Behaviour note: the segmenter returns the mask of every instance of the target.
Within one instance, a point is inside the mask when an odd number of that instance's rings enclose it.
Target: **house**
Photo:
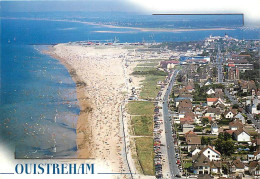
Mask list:
[[[229,109],[225,111],[227,112],[224,113],[224,117],[229,119],[234,118],[234,117],[237,113],[237,110],[233,109]]]
[[[211,134],[216,135],[220,134],[219,133],[219,129],[217,123],[213,123],[211,126]]]
[[[188,131],[190,132],[185,133],[185,138],[188,148],[188,152],[192,151],[192,150],[201,145],[201,139],[198,135],[197,137],[197,134],[192,131]]]
[[[194,120],[196,119],[196,115],[192,112],[186,112],[185,114],[185,118],[190,118]]]
[[[213,89],[210,89],[206,92],[208,95],[215,94],[215,91]]]
[[[197,154],[193,157],[194,161],[192,165],[193,166],[194,174],[209,174],[210,172],[210,162],[211,162],[208,157],[207,157],[202,153],[198,153],[200,154]]]
[[[197,149],[193,150],[192,155],[193,156],[197,154],[201,151],[199,148],[195,148]]]
[[[188,124],[193,124],[194,122],[194,120],[190,117],[183,117],[185,118],[180,118],[180,123],[181,125]]]
[[[239,113],[235,115],[234,118],[239,120],[242,124],[245,124],[246,120],[245,122],[245,117],[240,113]]]
[[[254,99],[253,101],[253,105],[251,107],[251,113],[254,114],[260,114],[260,108],[259,104],[260,106],[260,101],[258,99]]]
[[[220,160],[221,155],[220,152],[219,152],[216,150],[212,148],[214,147],[209,146],[205,147],[204,149],[202,149],[201,153],[202,153],[208,158],[209,158],[210,161],[215,160]]]
[[[192,110],[188,108],[179,107],[178,110],[179,114],[183,114],[183,118],[185,114],[185,113],[190,112],[192,112]]]
[[[214,149],[210,146],[207,146],[198,153],[197,153],[192,157],[193,161],[193,164],[192,164],[194,171],[195,174],[209,174],[211,170],[210,170],[212,165],[213,172],[214,170],[215,172],[217,168],[217,171],[221,165],[218,163],[210,163],[214,161],[214,162],[218,160],[219,162],[220,158],[220,153]]]
[[[189,100],[192,101],[191,98],[187,97],[178,97],[174,99],[176,107],[178,107],[181,101],[185,100]]]
[[[210,165],[211,171],[211,173],[222,173],[222,165],[221,161],[211,161]]]
[[[186,99],[181,101],[180,101],[178,106],[178,110],[180,113],[181,109],[183,112],[184,110],[188,111],[192,111],[192,104],[190,100]]]
[[[210,117],[214,118],[218,120],[221,118],[221,112],[219,108],[215,108],[209,107],[207,110],[207,111],[205,115],[206,117]]]
[[[247,157],[247,161],[250,161],[248,162],[253,161],[254,161],[255,157],[254,155],[250,154],[248,154]]]
[[[244,127],[244,126],[239,120],[235,120],[229,123],[229,129],[231,130],[235,130],[233,131],[240,129]]]
[[[183,133],[187,133],[189,131],[193,131],[195,127],[193,126],[195,125],[187,124],[183,124],[182,127]]]
[[[195,90],[194,89],[192,85],[189,84],[185,87],[188,92],[191,93]]]
[[[208,80],[205,84],[205,86],[208,86],[212,84],[212,82]]]
[[[258,160],[259,162],[260,158],[260,151],[255,151],[257,152],[254,152],[253,156],[254,154],[254,160]]]
[[[212,106],[214,102],[218,101],[218,98],[207,98],[207,104],[208,106]]]
[[[258,176],[259,178],[260,174],[260,161],[251,161],[249,164],[249,173],[254,176]]]
[[[222,90],[223,89],[220,89],[216,88],[215,90],[215,94],[213,95],[215,98],[219,98],[223,99],[224,98],[224,94]]]
[[[236,141],[237,140],[239,142],[247,142],[251,141],[249,133],[242,128],[241,128],[237,130],[233,133],[233,135]]]
[[[245,166],[240,159],[235,159],[237,160],[232,161],[232,163],[230,167],[230,171],[233,173],[244,173],[245,171]]]

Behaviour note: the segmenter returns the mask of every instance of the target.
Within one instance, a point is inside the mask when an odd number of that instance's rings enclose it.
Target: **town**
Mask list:
[[[127,68],[132,63],[137,62],[131,59],[139,59],[138,64],[129,76],[130,94],[127,107],[131,120],[132,132],[135,139],[136,154],[133,154],[137,159],[143,174],[150,175],[155,174],[156,178],[254,178],[258,178],[260,174],[260,125],[259,121],[260,115],[260,101],[259,40],[239,40],[226,35],[222,36],[210,36],[203,41],[195,42],[171,42],[156,44],[150,44],[147,49],[140,48],[129,53],[126,62]],[[142,78],[141,86],[136,84],[136,77]],[[146,145],[153,143],[153,155],[150,150]],[[152,117],[150,108],[153,108]]]

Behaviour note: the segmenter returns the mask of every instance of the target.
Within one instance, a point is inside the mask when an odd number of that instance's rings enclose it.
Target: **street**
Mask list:
[[[169,122],[168,104],[168,99],[174,82],[177,75],[179,71],[174,71],[173,75],[171,79],[167,90],[164,97],[163,110],[163,112],[164,116],[163,116],[165,128],[165,133],[167,146],[167,150],[169,165],[170,170],[171,178],[175,178],[175,175],[179,174],[179,170],[177,164],[176,165],[175,150],[172,135],[172,126],[170,120]]]

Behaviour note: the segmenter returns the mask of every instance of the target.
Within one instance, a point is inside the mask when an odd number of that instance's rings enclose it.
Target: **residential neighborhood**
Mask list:
[[[259,128],[260,104],[259,67],[259,41],[241,41],[226,35],[223,37],[215,37],[211,36],[202,43],[187,45],[192,49],[185,51],[175,43],[172,48],[180,52],[178,56],[173,56],[167,61],[160,62],[161,67],[167,71],[174,69],[180,69],[169,98],[169,107],[171,119],[173,135],[173,140],[175,145],[177,164],[182,175],[179,177],[200,178],[260,178],[260,132]],[[202,49],[193,48],[196,45]],[[239,47],[234,49],[235,44]]]

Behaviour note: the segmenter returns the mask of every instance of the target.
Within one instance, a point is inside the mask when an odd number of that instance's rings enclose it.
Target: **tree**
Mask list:
[[[238,109],[239,107],[239,105],[237,104],[235,104],[231,107],[234,109]]]
[[[229,133],[225,132],[224,135],[224,140],[227,140],[225,141],[232,139],[232,137]]]
[[[202,121],[203,126],[204,125],[209,123],[209,119],[207,118],[203,118]]]
[[[231,139],[231,135],[230,134],[226,134],[220,133],[217,140],[216,139],[215,144],[216,150],[217,150],[222,154],[228,156],[229,156],[233,153],[235,149],[235,145],[234,144],[235,142]]]

